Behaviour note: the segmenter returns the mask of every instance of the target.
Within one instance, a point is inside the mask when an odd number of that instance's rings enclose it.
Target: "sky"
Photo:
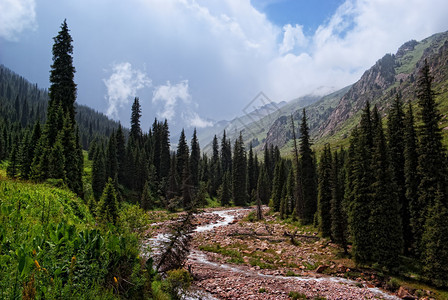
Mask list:
[[[274,102],[286,101],[309,94],[323,95],[356,82],[364,72],[386,53],[395,53],[400,45],[412,39],[421,40],[435,33],[448,30],[448,1],[444,0],[126,0],[63,0],[0,0],[0,63],[42,88],[49,88],[49,73],[52,60],[51,47],[62,22],[66,19],[72,36],[74,49],[75,81],[78,87],[77,102],[91,107],[128,126],[133,98],[139,96],[142,107],[142,128],[147,131],[155,118],[168,120],[172,130],[210,127],[217,121],[242,115],[245,108],[261,91]]]

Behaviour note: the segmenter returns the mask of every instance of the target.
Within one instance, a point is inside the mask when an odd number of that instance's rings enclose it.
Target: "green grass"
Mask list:
[[[75,298],[79,299],[116,298],[118,293],[125,297],[142,297],[145,292],[145,281],[143,265],[139,256],[140,248],[136,232],[146,220],[142,212],[129,206],[121,207],[118,225],[105,224],[94,218],[84,201],[68,190],[57,188],[48,184],[39,184],[8,180],[1,168],[0,197],[0,299],[18,298],[25,294],[35,294],[37,298]],[[118,281],[118,286],[114,284],[114,276]]]

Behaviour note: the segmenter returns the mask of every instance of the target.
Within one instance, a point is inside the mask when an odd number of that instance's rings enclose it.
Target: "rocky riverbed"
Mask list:
[[[197,228],[193,236],[193,247],[187,263],[193,274],[195,288],[206,292],[209,298],[224,299],[290,299],[290,293],[312,299],[319,297],[330,299],[397,299],[397,297],[375,286],[381,286],[382,282],[372,274],[354,272],[336,260],[336,254],[341,249],[325,240],[319,238],[315,232],[305,230],[295,233],[288,224],[281,224],[275,220],[275,216],[267,216],[263,222],[249,222],[246,217],[252,209],[231,209],[227,210],[207,210],[195,216]],[[163,235],[168,227],[163,225],[153,232],[153,237]],[[348,273],[354,279],[346,279]]]

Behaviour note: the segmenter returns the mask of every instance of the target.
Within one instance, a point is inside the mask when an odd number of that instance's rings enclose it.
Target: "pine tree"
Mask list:
[[[116,186],[118,179],[118,166],[119,166],[118,162],[117,145],[115,136],[115,132],[113,131],[109,138],[109,139],[106,152],[105,169],[106,173],[106,178],[111,178]]]
[[[168,201],[172,200],[173,199],[178,195],[179,185],[179,177],[177,173],[176,156],[174,153],[171,155],[170,164],[170,168],[168,180],[167,197]]]
[[[260,173],[258,177],[257,188],[257,197],[261,200],[262,204],[267,205],[269,202],[270,195],[271,193],[269,183],[269,181],[265,167],[266,166],[262,166],[260,169]]]
[[[141,112],[141,108],[138,97],[135,97],[131,110],[131,121],[130,138],[130,142],[135,145],[139,145],[141,143],[142,133],[141,127],[140,124]]]
[[[301,171],[304,176],[302,176],[302,185],[303,203],[304,205],[302,222],[305,224],[310,224],[313,222],[314,216],[317,210],[317,196],[316,169],[313,156],[313,153],[311,149],[311,144],[305,109],[303,109],[302,121],[300,129],[301,136],[300,141],[300,157]]]
[[[49,159],[49,163],[48,178],[61,179],[65,181],[66,180],[65,163],[64,150],[60,138],[58,138],[56,142],[53,146],[50,153]]]
[[[94,198],[99,201],[105,186],[106,182],[105,157],[104,151],[102,145],[97,145],[92,165],[92,187]]]
[[[369,228],[369,221],[371,213],[372,194],[371,187],[372,189],[373,178],[371,170],[371,151],[373,143],[370,107],[369,101],[367,102],[361,117],[360,128],[353,131],[350,144],[348,162],[346,200],[348,204],[348,218],[350,231],[352,239],[352,255],[357,263],[366,263],[371,262],[373,242]]]
[[[405,148],[405,142],[404,137],[405,133],[404,118],[404,114],[402,106],[401,96],[397,94],[394,102],[388,116],[388,139],[389,143],[388,146],[390,150],[390,158],[393,174],[393,179],[397,186],[397,193],[398,193],[403,232],[404,246],[404,250],[406,251],[412,247],[412,233],[410,225],[409,204],[408,200],[406,196],[405,175],[404,169],[405,167],[405,158],[404,154]]]
[[[116,143],[117,162],[118,176],[118,181],[121,185],[125,182],[126,170],[126,145],[125,138],[121,124],[120,122],[115,135]]]
[[[160,177],[161,179],[166,178],[168,177],[170,168],[170,154],[169,127],[166,118],[162,126],[161,124],[160,141]]]
[[[332,188],[332,156],[330,146],[326,145],[320,159],[319,170],[318,197],[318,217],[319,229],[323,237],[331,237],[331,210]]]
[[[109,178],[101,197],[98,205],[98,209],[97,214],[103,221],[111,223],[116,224],[117,219],[118,215],[118,205],[116,193],[114,186],[113,179]]]
[[[230,172],[228,171],[224,173],[223,180],[221,187],[219,188],[218,195],[219,200],[222,206],[226,206],[230,205],[232,192],[231,189],[231,179]]]
[[[226,133],[224,129],[223,136],[221,142],[221,153],[222,173],[228,172],[226,171],[232,172],[232,154],[231,145],[231,141],[226,139]]]
[[[29,178],[31,163],[32,163],[33,153],[30,148],[31,148],[31,139],[29,131],[26,131],[26,132],[21,141],[18,153],[18,171],[20,174],[20,178],[24,179],[28,179]]]
[[[295,196],[294,198],[295,190],[295,182],[294,169],[292,166],[289,171],[286,184],[286,188],[285,207],[285,217],[289,216],[293,213],[295,205]]]
[[[272,202],[271,204],[272,208],[275,212],[279,212],[280,210],[281,203],[284,186],[286,183],[286,174],[285,170],[284,161],[283,160],[279,160],[276,165],[274,173],[272,192]]]
[[[211,168],[211,196],[216,196],[217,194],[218,189],[222,182],[222,171],[220,159],[219,154],[219,149],[217,136],[215,135],[213,139],[212,146],[212,156],[210,170]]]
[[[405,126],[404,137],[405,147],[404,152],[405,166],[404,164],[405,184],[405,195],[409,204],[410,226],[412,228],[411,243],[412,241],[411,251],[416,251],[415,236],[422,236],[423,228],[418,225],[421,225],[419,221],[420,209],[421,209],[418,203],[418,185],[419,183],[417,171],[418,162],[417,145],[417,139],[414,124],[414,117],[411,103],[409,103],[407,113],[405,114],[404,125]]]
[[[344,253],[347,253],[347,238],[348,234],[347,229],[347,219],[346,208],[344,204],[345,180],[346,170],[344,169],[345,153],[342,148],[339,153],[336,150],[332,161],[331,186],[332,191],[331,204],[331,236],[333,241],[344,249]]]
[[[394,267],[398,265],[398,257],[401,252],[403,245],[403,235],[399,205],[399,199],[395,182],[393,180],[393,172],[391,167],[388,149],[385,138],[379,114],[375,106],[374,114],[379,121],[373,133],[374,134],[372,156],[372,165],[371,169],[375,180],[372,184],[371,214],[369,220],[370,238],[372,239],[371,256],[373,261],[390,268]]]
[[[194,197],[194,187],[192,183],[192,177],[190,171],[189,160],[187,159],[184,164],[184,169],[182,175],[182,185],[181,189],[182,191],[183,207],[185,210],[189,210],[193,209],[194,206],[195,208],[195,203],[193,203]]]
[[[447,205],[447,178],[446,169],[447,171],[445,150],[442,144],[441,130],[439,127],[439,122],[441,118],[435,99],[435,95],[432,89],[432,82],[433,78],[430,73],[430,69],[426,60],[424,65],[420,71],[417,83],[417,96],[420,109],[421,124],[418,131],[419,140],[418,149],[418,164],[417,169],[420,181],[418,191],[418,204],[420,211],[419,215],[414,220],[415,223],[414,228],[422,228],[425,223],[429,208],[434,206],[436,197],[439,197],[442,204]],[[420,248],[422,248],[420,232],[417,229],[415,238]]]
[[[190,168],[191,178],[191,180],[193,185],[195,189],[197,189],[199,185],[199,170],[200,152],[200,148],[196,133],[196,129],[195,127],[191,143]]]
[[[177,172],[181,178],[184,171],[185,165],[186,164],[187,164],[189,160],[189,149],[187,144],[184,130],[182,129],[178,144],[176,157],[177,161]]]
[[[61,26],[61,29],[56,37],[54,37],[54,43],[52,51],[53,53],[53,64],[51,65],[50,78],[51,85],[49,89],[49,94],[50,98],[48,110],[54,109],[59,106],[62,108],[64,117],[67,113],[72,124],[75,124],[75,111],[74,104],[76,100],[76,85],[74,82],[74,77],[75,69],[73,65],[73,58],[72,56],[73,52],[72,39],[65,19]],[[57,130],[61,129],[63,127],[58,127]]]
[[[294,194],[295,202],[294,200],[293,217],[294,219],[299,218],[301,219],[305,216],[303,215],[304,209],[303,197],[302,186],[302,180],[300,167],[299,156],[299,151],[297,143],[297,137],[296,139],[294,120],[291,114],[291,126],[293,137],[293,159],[294,157],[293,164],[295,181],[294,185],[295,189]]]
[[[256,194],[254,192],[256,189],[256,183],[257,185],[256,179],[256,175],[254,155],[253,154],[252,143],[250,143],[248,157],[247,172],[248,182],[247,180],[248,188],[248,194],[251,198],[250,201],[254,201],[257,199],[252,199],[252,196]]]
[[[232,178],[233,196],[234,202],[236,206],[243,206],[248,203],[247,184],[247,169],[246,154],[243,140],[241,132],[239,138],[235,141],[234,148],[232,167]]]
[[[441,287],[448,287],[448,210],[446,206],[442,204],[439,198],[437,198],[434,205],[428,209],[428,217],[425,222],[424,231],[422,239],[422,243],[424,247],[422,258],[423,262],[423,270],[428,279],[435,285]]]
[[[7,176],[13,178],[15,178],[18,174],[17,155],[18,149],[17,144],[14,144],[14,145],[10,154],[8,167],[7,168]]]
[[[143,190],[143,192],[141,196],[140,203],[142,209],[147,210],[152,209],[154,206],[154,198],[152,189],[151,184],[149,180],[148,179],[145,183]]]

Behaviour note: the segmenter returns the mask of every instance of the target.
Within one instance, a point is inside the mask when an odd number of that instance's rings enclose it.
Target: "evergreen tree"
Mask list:
[[[116,224],[117,219],[118,215],[118,205],[116,193],[114,186],[113,179],[109,178],[101,197],[98,205],[98,209],[97,214],[103,221],[111,223]]]
[[[141,207],[142,209],[147,210],[152,209],[154,206],[154,197],[151,184],[152,185],[150,180],[147,180],[145,183],[141,197],[140,201]]]
[[[179,187],[178,186],[179,181],[179,177],[177,173],[176,156],[175,154],[172,154],[170,162],[170,167],[168,183],[167,195],[167,199],[170,200],[175,198],[178,194]]]
[[[269,202],[270,195],[271,193],[269,183],[269,181],[265,167],[266,166],[262,166],[260,169],[260,173],[258,177],[257,188],[257,197],[261,200],[262,204],[267,205]]]
[[[221,187],[219,188],[218,195],[219,200],[222,206],[226,206],[230,205],[232,192],[231,189],[231,179],[230,172],[228,171],[224,173],[223,180]]]
[[[423,270],[428,279],[435,285],[441,287],[448,287],[448,210],[446,206],[442,204],[439,198],[437,198],[434,205],[429,208],[428,215],[424,228],[424,231],[422,239],[422,243],[424,247],[422,258],[423,258]]]
[[[247,179],[248,189],[248,194],[251,198],[250,201],[254,201],[257,199],[252,199],[252,196],[256,194],[254,192],[256,189],[256,183],[257,185],[256,178],[256,169],[253,151],[252,147],[252,143],[250,143],[249,151],[248,156],[247,173],[248,181]]]
[[[241,132],[239,138],[235,141],[234,148],[233,160],[232,169],[232,177],[233,197],[235,205],[239,206],[243,206],[248,203],[247,184],[247,169],[246,154],[243,140]]]
[[[102,145],[97,145],[92,165],[92,187],[94,198],[99,201],[105,186],[106,182],[105,157],[104,151]]]
[[[339,245],[344,249],[344,253],[347,253],[347,238],[348,234],[347,229],[347,218],[346,209],[344,205],[345,177],[346,172],[344,168],[345,153],[342,148],[339,153],[336,150],[332,161],[331,186],[332,191],[331,204],[331,236],[334,242]]]
[[[15,178],[18,174],[17,155],[18,149],[17,144],[14,144],[14,145],[10,154],[8,167],[7,168],[7,176],[13,178]]]
[[[56,143],[53,146],[50,153],[49,159],[48,178],[61,179],[65,181],[66,180],[65,163],[64,150],[61,141],[61,139],[57,139]]]
[[[302,186],[303,202],[304,206],[303,211],[303,216],[302,220],[304,224],[312,224],[317,208],[317,196],[316,169],[313,156],[313,153],[311,149],[311,144],[305,109],[303,109],[302,121],[300,129],[301,136],[300,141],[300,157],[301,171],[304,176],[302,176]]]
[[[126,170],[126,144],[123,129],[120,122],[115,135],[116,143],[117,162],[118,176],[118,182],[121,184],[125,182]]]
[[[284,186],[286,183],[286,175],[287,175],[285,171],[284,161],[283,160],[279,160],[276,165],[274,173],[272,192],[272,202],[271,204],[272,208],[275,212],[279,212],[280,210],[281,203]]]
[[[187,144],[184,130],[182,129],[177,148],[177,152],[176,156],[177,162],[177,172],[182,178],[185,167],[185,164],[187,164],[189,160],[189,149]]]
[[[295,190],[295,182],[294,169],[292,166],[289,171],[286,184],[286,188],[285,207],[285,217],[289,216],[293,213],[295,205],[295,196],[294,198]]]
[[[192,183],[192,177],[190,171],[189,160],[187,159],[184,164],[184,169],[182,175],[182,185],[181,189],[182,191],[183,207],[185,210],[189,210],[193,208],[195,205],[195,203],[193,203],[194,197],[194,187]]]
[[[401,218],[399,207],[399,199],[395,182],[393,180],[393,172],[391,166],[381,120],[378,112],[375,106],[374,116],[376,115],[375,119],[379,120],[374,132],[372,159],[372,172],[375,180],[372,184],[371,215],[369,219],[370,238],[372,239],[371,256],[373,261],[390,268],[398,265],[398,257],[401,252],[403,245]]]
[[[331,237],[331,210],[332,188],[332,156],[330,146],[326,145],[320,159],[319,170],[318,197],[318,211],[319,229],[323,237]]]
[[[106,159],[105,164],[106,178],[111,178],[114,182],[115,185],[117,185],[118,175],[118,162],[117,145],[115,136],[115,132],[113,131],[109,139],[106,152]]]
[[[135,97],[131,110],[131,121],[130,138],[130,142],[134,144],[140,144],[142,136],[142,132],[140,124],[141,112],[141,108],[138,97]]]
[[[293,164],[295,181],[294,185],[295,189],[294,194],[295,201],[294,202],[293,219],[299,218],[301,219],[305,216],[303,215],[304,209],[303,197],[302,186],[302,180],[300,167],[299,156],[299,151],[297,143],[297,137],[296,139],[294,120],[291,114],[291,126],[293,137],[293,158],[294,156]]]
[[[219,154],[219,149],[217,136],[215,135],[213,139],[212,146],[212,156],[210,170],[211,168],[211,196],[216,196],[217,194],[218,189],[221,184],[222,180],[222,171],[220,159]]]
[[[406,196],[405,177],[404,169],[405,167],[405,158],[404,154],[405,148],[405,142],[404,138],[405,134],[404,118],[404,114],[401,101],[401,97],[398,93],[394,102],[388,116],[388,138],[389,142],[388,146],[390,150],[390,158],[393,174],[393,179],[397,186],[397,193],[398,193],[403,232],[404,246],[404,250],[406,251],[412,247],[412,232],[410,226],[409,203]]]
[[[409,103],[407,113],[405,114],[404,125],[405,126],[404,137],[405,147],[404,152],[405,166],[404,164],[405,184],[405,195],[409,204],[410,226],[412,230],[411,240],[412,244],[411,250],[413,251],[417,250],[415,243],[415,236],[422,236],[423,228],[419,227],[420,223],[419,221],[420,209],[418,202],[418,185],[419,183],[417,171],[418,162],[417,145],[417,139],[414,124],[414,117],[411,103]]]
[[[221,153],[222,173],[228,172],[226,171],[232,172],[232,155],[231,144],[230,140],[226,140],[226,133],[224,129],[223,136],[221,142]]]
[[[200,148],[196,133],[196,129],[195,127],[191,143],[190,168],[191,178],[191,180],[193,185],[195,189],[197,189],[199,185],[199,170],[200,152]]]
[[[350,144],[347,177],[347,182],[346,200],[348,204],[348,218],[350,231],[352,239],[352,255],[357,263],[367,263],[372,261],[372,239],[369,228],[369,221],[371,213],[372,194],[371,190],[373,179],[371,168],[371,151],[373,143],[371,120],[370,105],[368,101],[361,117],[360,128],[353,131]]]
[[[29,131],[26,131],[26,132],[21,141],[18,153],[18,170],[20,174],[20,178],[24,179],[28,179],[30,174],[30,169],[32,161],[33,155],[33,151],[31,151],[31,139]]]
[[[161,127],[160,138],[160,148],[161,146],[160,153],[160,178],[164,178],[168,177],[170,168],[170,145],[169,136],[170,136],[168,123],[166,119]]]
[[[429,208],[435,205],[436,196],[438,196],[443,205],[447,205],[447,196],[446,161],[445,150],[442,144],[441,130],[439,127],[439,123],[441,116],[438,110],[435,100],[435,95],[432,89],[432,84],[433,78],[430,73],[430,69],[426,60],[425,64],[420,71],[417,83],[417,96],[420,109],[421,124],[418,133],[419,138],[418,151],[418,164],[417,169],[420,181],[418,191],[418,206],[420,210],[419,214],[414,220],[416,228],[422,228],[425,223]],[[422,248],[420,232],[417,229],[415,238],[420,248]]]
[[[61,24],[61,29],[56,37],[54,37],[53,51],[53,64],[51,65],[50,78],[51,85],[49,89],[49,93],[50,99],[48,107],[49,111],[61,106],[63,113],[62,115],[68,115],[71,123],[75,125],[75,111],[74,104],[76,100],[76,85],[74,82],[74,77],[75,69],[73,65],[73,53],[72,38],[70,35],[66,20]],[[55,130],[59,130],[63,127],[59,127]]]

